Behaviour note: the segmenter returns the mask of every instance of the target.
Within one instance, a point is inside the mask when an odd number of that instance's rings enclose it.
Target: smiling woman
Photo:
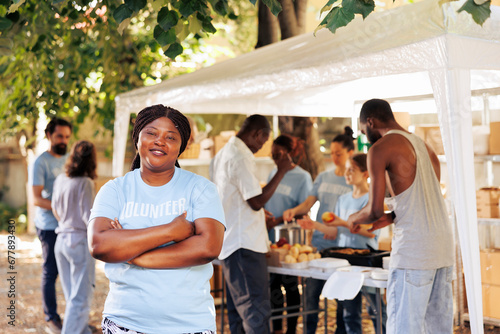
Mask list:
[[[167,332],[184,333],[215,333],[215,309],[209,282],[213,272],[211,261],[219,255],[222,245],[225,225],[223,208],[215,185],[203,177],[180,169],[176,159],[185,149],[190,137],[190,127],[188,119],[177,110],[161,105],[156,105],[144,109],[138,114],[132,134],[137,153],[129,173],[104,185],[96,196],[90,219],[89,232],[89,247],[92,255],[105,262],[105,273],[110,282],[110,288],[103,314],[103,333],[125,333],[130,329],[140,333],[163,333]]]

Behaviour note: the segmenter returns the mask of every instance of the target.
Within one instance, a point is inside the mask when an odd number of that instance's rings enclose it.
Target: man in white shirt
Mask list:
[[[228,315],[231,333],[266,334],[270,332],[269,319],[271,313],[268,276],[265,254],[268,250],[268,235],[265,220],[264,205],[271,197],[285,174],[294,167],[289,155],[284,155],[277,163],[278,171],[265,187],[261,188],[259,181],[255,175],[256,166],[253,154],[260,150],[269,137],[271,130],[269,123],[265,117],[260,115],[252,115],[245,120],[236,136],[231,138],[228,142],[217,154],[211,163],[211,179],[217,186],[223,204],[227,227],[225,232],[223,247],[219,257],[221,261],[227,285],[227,297]]]

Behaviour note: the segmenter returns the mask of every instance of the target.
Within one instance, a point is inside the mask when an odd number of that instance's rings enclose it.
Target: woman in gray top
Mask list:
[[[79,141],[73,146],[65,166],[66,172],[58,176],[54,183],[52,202],[53,213],[58,221],[58,226],[55,231],[58,235],[55,247],[55,255],[66,302],[65,316],[62,330],[62,334],[90,334],[91,331],[88,324],[90,305],[94,287],[95,261],[90,255],[88,250],[87,233],[87,226],[95,195],[95,186],[93,181],[96,177],[96,151],[94,145],[87,141]]]

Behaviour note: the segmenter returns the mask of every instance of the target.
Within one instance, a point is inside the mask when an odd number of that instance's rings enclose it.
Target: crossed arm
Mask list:
[[[97,259],[110,263],[127,262],[144,268],[159,269],[178,268],[204,264],[210,262],[218,256],[221,250],[224,232],[224,227],[219,221],[209,218],[199,218],[192,223],[186,220],[186,212],[166,224],[142,229],[122,229],[118,221],[103,217],[98,217],[92,220],[89,225],[89,245],[90,253]],[[166,247],[159,247],[172,241],[176,242]]]

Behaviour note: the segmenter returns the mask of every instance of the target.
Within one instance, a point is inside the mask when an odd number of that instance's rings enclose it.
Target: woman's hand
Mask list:
[[[310,217],[306,215],[302,218],[297,220],[297,223],[304,229],[314,229],[315,227],[314,221],[312,221]]]
[[[186,219],[187,212],[185,210],[181,215],[173,219],[169,225],[172,229],[172,233],[175,242],[179,242],[188,238],[196,234],[194,222],[191,222]]]
[[[295,209],[293,208],[289,209],[288,209],[283,212],[283,220],[287,222],[292,220],[295,217],[296,213]]]

